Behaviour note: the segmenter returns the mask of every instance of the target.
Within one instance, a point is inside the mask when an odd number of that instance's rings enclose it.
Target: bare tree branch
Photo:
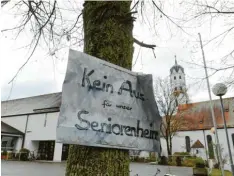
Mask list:
[[[39,42],[41,35],[41,33],[39,33],[37,40],[32,51],[30,55],[25,62],[18,70],[14,76],[10,81],[8,84],[12,83],[17,76],[18,74],[28,62],[34,53]]]
[[[157,46],[153,44],[148,44],[141,42],[135,38],[133,38],[135,43],[142,47],[153,49]]]

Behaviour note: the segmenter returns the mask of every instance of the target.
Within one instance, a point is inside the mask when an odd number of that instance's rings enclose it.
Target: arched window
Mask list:
[[[181,79],[181,76],[179,76],[179,79]]]
[[[174,76],[174,80],[176,80],[176,76]]]
[[[187,136],[185,137],[186,151],[186,152],[190,152],[191,148],[190,143],[190,138],[191,137]]]
[[[208,149],[209,158],[212,159],[214,159],[214,151],[212,139],[211,135],[207,135],[207,139]]]

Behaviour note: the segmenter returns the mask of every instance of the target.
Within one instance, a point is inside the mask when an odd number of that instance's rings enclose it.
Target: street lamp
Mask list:
[[[222,96],[226,94],[227,90],[227,88],[225,84],[219,83],[217,84],[215,84],[213,88],[212,89],[212,90],[215,95],[220,97],[221,111],[224,124],[224,126],[226,137],[227,142],[228,146],[229,157],[231,166],[232,176],[234,173],[234,167],[232,157],[230,146],[230,142],[229,141],[227,129],[225,116],[224,111],[223,101]]]

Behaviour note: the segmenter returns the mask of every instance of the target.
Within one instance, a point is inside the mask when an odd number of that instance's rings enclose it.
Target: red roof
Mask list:
[[[186,121],[187,125],[182,126],[180,130],[183,131],[194,130],[211,129],[213,126],[213,122],[210,108],[209,101],[194,103],[189,104],[179,105],[178,110],[177,117],[182,117]],[[228,127],[234,127],[234,97],[230,98],[228,98],[224,99],[224,103],[225,115]],[[217,126],[219,128],[223,128],[223,121],[222,117],[221,112],[220,100],[213,100],[212,103],[214,110]]]

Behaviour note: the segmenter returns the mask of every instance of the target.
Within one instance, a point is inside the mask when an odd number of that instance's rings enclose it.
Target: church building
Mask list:
[[[215,163],[217,159],[217,155],[215,146],[217,146],[215,138],[215,135],[212,130],[213,126],[212,115],[210,110],[209,101],[199,102],[193,103],[189,102],[189,97],[187,93],[186,81],[184,68],[178,64],[175,58],[175,64],[171,67],[170,72],[170,80],[172,92],[172,96],[175,96],[177,108],[176,118],[181,118],[179,114],[183,114],[183,121],[187,124],[178,128],[178,130],[172,140],[172,154],[176,152],[187,152],[191,154],[202,158],[210,163]],[[218,129],[217,129],[220,145],[222,152],[222,158],[226,160],[224,167],[225,169],[230,170],[230,165],[229,161],[227,141],[225,135],[223,119],[222,120],[220,101],[219,99],[215,100],[212,100],[212,104]],[[224,99],[225,118],[226,118],[228,130],[228,137],[231,144],[231,152],[234,157],[234,97]],[[161,137],[162,156],[168,156],[167,151],[167,147],[165,139]]]

